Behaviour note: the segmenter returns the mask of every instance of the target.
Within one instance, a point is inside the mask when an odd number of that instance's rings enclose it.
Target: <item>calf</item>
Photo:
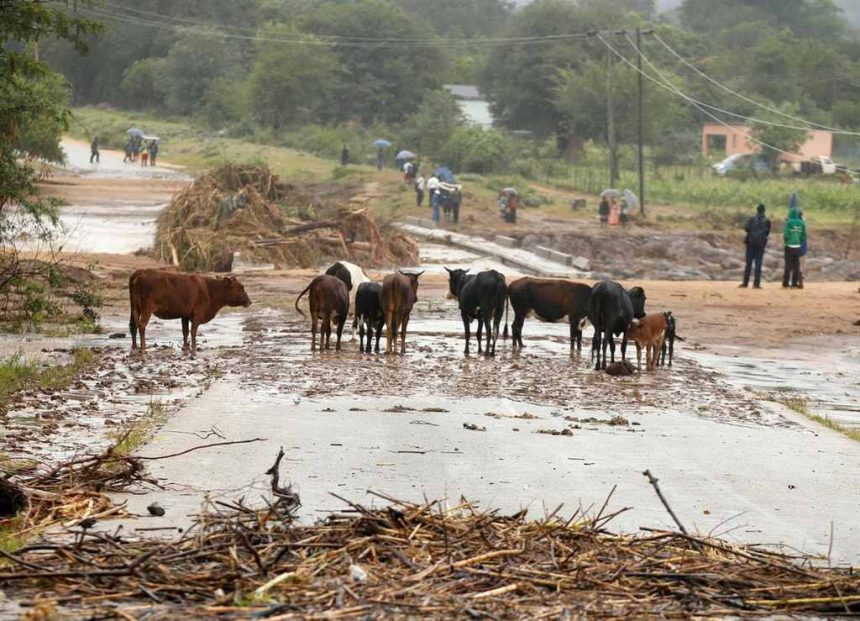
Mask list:
[[[676,320],[670,311],[665,313],[667,324],[666,333],[661,350],[659,366],[665,366],[666,362],[667,350],[668,352],[668,366],[671,367],[672,363],[674,347],[674,342],[676,339],[682,342],[686,339],[676,334]]]
[[[644,346],[646,350],[646,370],[655,370],[664,340],[667,327],[667,318],[665,313],[650,313],[639,319],[633,319],[625,334],[636,343],[637,355],[637,368],[641,371],[641,351]]]
[[[355,310],[357,292],[359,287],[363,283],[370,282],[370,278],[366,275],[361,267],[355,264],[345,261],[338,261],[331,265],[325,272],[325,274],[337,277],[344,282],[349,292],[349,297],[350,309]],[[351,337],[354,341],[356,323],[355,320],[352,325]]]
[[[337,333],[336,350],[340,350],[342,333],[347,317],[349,306],[349,292],[345,284],[338,278],[328,275],[322,275],[313,279],[306,289],[301,292],[295,302],[295,307],[301,316],[306,317],[298,305],[301,298],[309,291],[309,304],[312,323],[312,338],[311,351],[315,351],[318,321],[321,321],[319,350],[330,349],[331,323],[337,322]]]
[[[512,282],[508,289],[508,297],[514,310],[515,316],[512,327],[513,346],[523,348],[522,329],[526,317],[532,312],[543,321],[556,322],[568,317],[570,329],[570,346],[573,350],[575,345],[581,352],[582,332],[582,320],[587,317],[592,291],[591,286],[566,280],[525,277]]]
[[[129,280],[130,314],[129,327],[132,338],[132,348],[137,349],[137,332],[140,332],[140,351],[146,351],[145,331],[152,314],[161,319],[182,319],[183,347],[187,349],[190,323],[191,351],[197,350],[196,336],[199,326],[212,320],[223,306],[250,306],[251,302],[242,285],[233,277],[217,278],[177,273],[154,269],[139,269],[132,274]]]
[[[380,302],[385,320],[387,341],[386,348],[386,354],[393,353],[395,339],[399,330],[401,341],[400,354],[405,353],[405,343],[407,327],[413,305],[417,299],[418,279],[423,272],[415,273],[406,273],[399,271],[385,276],[379,294]]]
[[[360,351],[371,352],[371,343],[375,328],[375,352],[379,354],[379,342],[384,319],[380,298],[381,283],[366,282],[359,285],[356,295],[354,313],[353,332],[355,328],[358,323],[360,342]],[[365,325],[367,329],[367,342],[365,351],[364,343]]]
[[[596,357],[595,371],[606,367],[606,350],[608,344],[610,351],[611,359],[614,363],[615,345],[613,335],[623,334],[621,347],[622,361],[626,355],[627,336],[626,331],[634,317],[634,305],[630,295],[619,283],[612,281],[601,281],[594,285],[589,305],[588,318],[594,327],[594,334],[592,342],[592,357]],[[644,310],[644,290],[634,287],[633,294],[637,301],[637,308]]]
[[[479,354],[482,350],[481,339],[482,327],[486,325],[487,341],[485,352],[486,357],[494,355],[500,324],[505,307],[507,288],[504,276],[495,270],[487,270],[474,275],[467,274],[467,270],[457,269],[451,270],[446,267],[449,277],[449,297],[458,301],[465,332],[465,354],[469,355],[470,335],[470,324],[473,319],[478,319],[477,337]]]

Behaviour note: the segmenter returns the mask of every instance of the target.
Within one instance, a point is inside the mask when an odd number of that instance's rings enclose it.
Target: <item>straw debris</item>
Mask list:
[[[239,252],[244,261],[261,264],[270,263],[279,268],[314,266],[325,260],[350,260],[372,267],[417,263],[418,246],[411,238],[386,226],[380,228],[368,207],[357,207],[364,197],[355,196],[357,188],[319,184],[297,185],[281,181],[264,166],[228,165],[206,172],[175,197],[158,217],[155,248],[156,257],[185,271],[231,271],[234,253]]]

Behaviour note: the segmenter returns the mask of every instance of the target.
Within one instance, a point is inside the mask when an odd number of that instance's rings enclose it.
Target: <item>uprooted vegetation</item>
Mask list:
[[[849,570],[809,565],[809,559],[683,532],[645,529],[637,535],[611,534],[606,525],[623,510],[607,512],[608,501],[594,516],[578,510],[569,518],[559,517],[560,507],[542,519],[528,519],[525,509],[512,515],[483,510],[463,500],[453,506],[437,501],[415,504],[375,493],[388,507],[372,509],[340,498],[348,507],[312,525],[294,521],[301,502],[292,488],[277,485],[282,450],[270,470],[272,499],[253,507],[243,499],[208,503],[191,528],[171,539],[140,537],[111,528],[94,528],[100,521],[124,515],[123,505],[115,505],[103,492],[157,482],[147,477],[141,459],[109,451],[14,477],[4,508],[19,515],[0,520],[0,529],[10,535],[2,551],[6,561],[0,573],[6,595],[34,609],[78,617],[129,616],[122,612],[133,609],[176,618],[328,618],[335,609],[337,618],[421,617],[436,618],[562,618],[585,615],[609,618],[740,615],[856,613],[860,608],[860,576]],[[38,532],[45,540],[31,541]]]
[[[379,226],[370,210],[355,199],[358,188],[344,185],[320,184],[298,185],[281,181],[264,166],[243,166],[229,164],[205,173],[175,197],[159,216],[155,250],[157,257],[186,271],[230,271],[236,252],[245,262],[274,264],[278,268],[314,266],[325,260],[347,259],[372,267],[413,264],[418,260],[418,246],[411,238],[385,225]]]

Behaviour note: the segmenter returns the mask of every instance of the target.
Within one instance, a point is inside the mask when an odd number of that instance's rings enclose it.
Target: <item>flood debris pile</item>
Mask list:
[[[90,618],[205,618],[410,618],[566,618],[581,615],[621,618],[762,613],[847,613],[860,611],[860,576],[846,571],[813,567],[780,553],[672,532],[647,530],[637,536],[611,534],[605,527],[617,513],[586,517],[580,510],[565,520],[555,511],[542,520],[529,520],[524,510],[513,515],[481,510],[464,500],[451,508],[438,501],[414,504],[376,493],[387,508],[369,508],[344,500],[346,509],[310,526],[292,521],[297,503],[273,480],[277,499],[263,508],[252,508],[243,501],[210,503],[189,530],[174,540],[135,539],[105,532],[80,532],[74,542],[40,542],[6,554],[7,563],[0,571],[6,595],[43,610],[60,610]]]
[[[155,248],[157,257],[186,271],[231,271],[234,253],[239,252],[243,260],[252,263],[270,263],[278,267],[313,267],[326,260],[344,259],[375,267],[417,263],[418,246],[411,238],[386,226],[380,227],[369,209],[351,204],[351,196],[356,189],[328,184],[297,185],[281,181],[265,167],[229,164],[203,174],[171,201],[158,217]]]

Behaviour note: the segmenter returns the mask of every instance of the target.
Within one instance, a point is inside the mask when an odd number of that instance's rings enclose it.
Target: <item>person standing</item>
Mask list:
[[[156,159],[159,149],[158,144],[156,140],[151,140],[149,147],[149,166],[156,166]]]
[[[133,144],[130,138],[125,144],[124,151],[125,149],[125,155],[123,160],[123,164],[128,162],[133,161]]]
[[[377,152],[376,159],[377,171],[381,171],[383,167],[384,163],[384,150],[380,147]]]
[[[802,249],[806,241],[806,226],[804,220],[800,217],[798,208],[791,208],[783,230],[785,266],[782,287],[803,288],[803,279],[800,267],[800,260]]]
[[[344,144],[341,151],[340,156],[340,164],[342,168],[347,165],[349,158],[349,150],[346,144]]]
[[[610,205],[608,199],[604,196],[599,203],[598,211],[599,219],[601,226],[605,226],[608,224],[610,209]]]
[[[100,163],[100,158],[99,145],[97,136],[92,139],[90,146],[91,150],[90,163],[92,164],[93,162]]]
[[[423,175],[419,175],[416,179],[415,184],[416,199],[416,203],[417,207],[422,207],[424,198],[424,193],[426,181]]]
[[[745,226],[746,235],[745,239],[746,251],[743,281],[740,287],[747,288],[754,263],[754,288],[761,288],[761,280],[762,264],[765,250],[771,227],[771,223],[765,214],[766,210],[765,205],[760,203],[756,209],[756,215],[749,218]]]
[[[426,186],[428,197],[428,201],[432,207],[434,196],[438,191],[440,182],[438,177],[435,174],[431,175],[427,181]]]

